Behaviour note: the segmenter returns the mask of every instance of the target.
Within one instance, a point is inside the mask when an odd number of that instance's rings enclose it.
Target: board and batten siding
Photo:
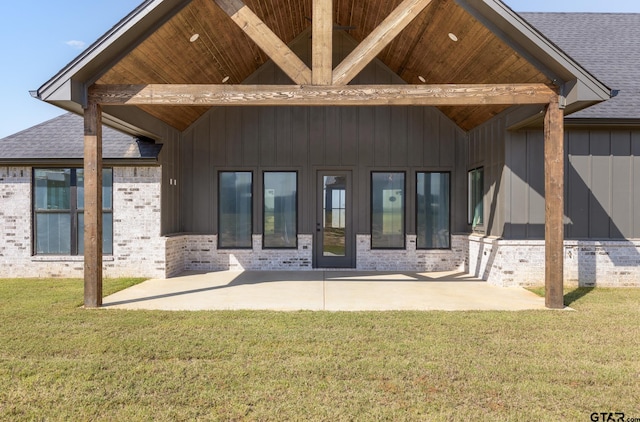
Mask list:
[[[499,116],[487,123],[469,132],[468,137],[468,167],[464,170],[470,170],[483,167],[484,171],[484,224],[480,227],[476,228],[476,232],[489,236],[502,236],[506,210],[504,204],[504,177],[503,172],[505,165],[505,117]],[[465,220],[468,205],[466,198],[464,204]],[[465,171],[465,195],[467,191],[467,177]],[[471,231],[471,226],[466,226],[468,231]]]
[[[452,233],[466,232],[466,174],[466,135],[440,111],[431,107],[221,107],[210,110],[183,133],[180,150],[181,168],[181,232],[215,234],[217,230],[217,176],[219,171],[254,171],[253,233],[261,233],[261,204],[262,172],[269,170],[298,170],[299,233],[315,233],[316,170],[352,170],[355,233],[364,234],[370,233],[370,172],[375,171],[406,172],[406,192],[415,192],[415,171],[451,171],[451,187]],[[376,58],[355,78],[352,84],[402,84],[406,83]],[[289,84],[289,79],[273,62],[268,62],[243,83],[250,84]],[[334,63],[340,62],[358,43],[343,31],[334,31]],[[311,59],[311,37],[306,30],[291,45],[292,50],[309,66]],[[415,194],[408,194],[406,203],[407,233],[415,233]]]
[[[353,173],[354,215],[356,233],[369,233],[370,171],[405,171],[407,192],[415,192],[415,171],[452,171],[452,188],[453,232],[463,232],[466,227],[465,214],[458,211],[466,205],[466,195],[464,153],[465,135],[437,109],[423,107],[231,107],[214,109],[183,134],[180,153],[182,160],[182,231],[193,233],[217,233],[217,178],[219,170],[254,171],[254,233],[259,233],[261,225],[261,172],[269,170],[298,170],[299,195],[300,233],[312,233],[315,226],[315,170],[349,169]],[[408,194],[407,199],[407,232],[415,231],[413,212],[415,208],[414,195]],[[456,172],[456,161],[461,164],[462,178]]]
[[[568,127],[565,134],[565,227],[567,239],[640,239],[640,130],[581,128]],[[508,211],[505,223],[504,237],[510,239],[540,239],[544,237],[544,197],[543,134],[541,130],[510,132],[506,144],[506,207]]]
[[[180,173],[180,145],[181,133],[173,129],[169,128],[163,139],[163,146],[159,158],[162,168],[162,184],[161,201],[162,205],[161,228],[161,232],[163,235],[180,232],[180,218],[180,185],[179,181]]]

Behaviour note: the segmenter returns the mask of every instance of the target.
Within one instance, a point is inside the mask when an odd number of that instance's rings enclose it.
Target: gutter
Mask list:
[[[38,158],[40,159],[18,158],[0,158],[0,166],[50,167],[65,167],[67,166],[82,167],[83,162],[83,158],[48,159]],[[140,159],[112,159],[102,159],[103,166],[126,167],[136,167],[140,166],[157,167],[162,166],[158,159],[152,159],[148,158]]]

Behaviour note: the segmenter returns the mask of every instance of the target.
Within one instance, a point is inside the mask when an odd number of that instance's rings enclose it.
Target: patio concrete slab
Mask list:
[[[147,281],[104,298],[103,303],[104,308],[162,310],[268,310],[289,311],[304,310],[323,311],[445,310],[450,311],[481,310],[503,310],[508,311],[545,309],[544,299],[522,288],[504,288],[491,286],[481,280],[463,273],[452,272],[436,273],[395,273],[323,270],[286,272],[264,271],[189,273],[169,279],[156,279]]]

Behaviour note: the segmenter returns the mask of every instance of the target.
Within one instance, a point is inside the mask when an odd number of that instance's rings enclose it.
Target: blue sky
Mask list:
[[[141,0],[22,0],[3,2],[0,29],[0,80],[2,96],[0,103],[0,139],[63,113],[61,109],[31,98],[28,91],[38,88],[78,55],[84,48],[93,42],[140,4]],[[640,12],[640,0],[504,0],[515,11],[595,12]]]

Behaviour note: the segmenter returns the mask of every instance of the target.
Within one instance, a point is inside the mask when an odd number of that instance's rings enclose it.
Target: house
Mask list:
[[[517,14],[498,0],[374,0],[281,2],[268,0],[147,0],[32,95],[84,117],[84,173],[82,218],[85,226],[84,257],[40,246],[38,183],[50,195],[59,194],[59,172],[46,172],[80,162],[48,164],[48,157],[6,157],[0,151],[0,233],[16,232],[17,242],[0,243],[0,276],[85,274],[85,305],[100,306],[102,275],[172,276],[186,270],[347,268],[387,271],[420,271],[465,270],[499,286],[546,284],[548,307],[562,307],[562,284],[627,286],[640,284],[640,210],[638,70],[633,61],[639,51],[640,15],[600,14]],[[126,133],[129,143],[151,148],[155,153],[109,156],[105,151]],[[48,240],[56,236],[56,218],[46,211]],[[38,145],[46,144],[37,127],[23,133]],[[51,133],[51,144],[65,145],[64,135]],[[103,192],[113,182],[112,198]]]
[[[70,112],[61,116],[0,140],[0,234],[0,277],[82,277],[84,269],[83,260],[84,246],[83,227],[84,215],[83,118]],[[159,271],[157,262],[165,259],[157,242],[161,240],[157,229],[161,224],[161,185],[162,170],[158,158],[162,146],[146,138],[137,138],[104,126],[103,214],[104,224],[103,239],[104,263],[106,274],[112,277],[137,275],[164,276],[164,264]]]

